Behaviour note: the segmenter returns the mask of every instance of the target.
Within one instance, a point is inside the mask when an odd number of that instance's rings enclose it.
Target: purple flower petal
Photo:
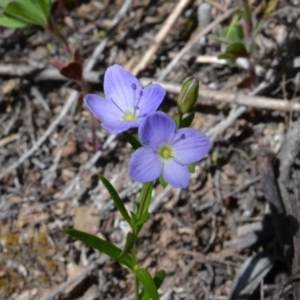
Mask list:
[[[188,184],[190,176],[187,166],[183,165],[180,164],[173,160],[164,163],[163,170],[163,176],[166,182],[170,184],[175,187],[182,188],[186,188]]]
[[[176,125],[173,119],[166,114],[162,112],[155,112],[147,117],[145,121],[140,125],[138,133],[141,143],[146,146],[149,145],[152,149],[157,150],[159,146],[163,143],[167,143],[173,138],[176,129]]]
[[[102,125],[102,127],[111,133],[116,134],[126,131],[130,128],[135,127],[138,125],[134,126],[134,123],[136,123],[136,121],[118,121],[114,120],[114,121],[107,122],[103,122]]]
[[[174,152],[173,154],[175,159],[182,164],[186,164],[193,163],[202,159],[208,152],[210,148],[210,142],[208,137],[203,133],[194,129],[190,128],[183,128],[178,130],[173,139],[171,143],[173,147]]]
[[[138,182],[148,182],[152,181],[156,179],[161,175],[163,163],[153,151],[151,148],[141,147],[134,152],[129,162],[129,174],[131,178]]]
[[[113,65],[106,70],[104,78],[104,90],[105,96],[108,100],[112,100],[118,108],[119,107],[124,113],[128,110],[133,110],[134,106],[137,101],[142,90],[142,87],[138,79],[119,65]]]
[[[165,91],[160,85],[156,84],[153,84],[146,86],[143,91],[143,94],[139,102],[138,106],[140,107],[139,116],[143,116],[148,115],[156,111],[159,106],[163,100],[165,96],[166,92]]]
[[[99,96],[95,94],[88,94],[84,97],[84,101],[88,109],[102,122],[107,121],[121,120],[121,113],[112,102]]]

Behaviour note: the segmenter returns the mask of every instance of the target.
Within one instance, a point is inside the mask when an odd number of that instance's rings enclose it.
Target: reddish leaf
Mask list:
[[[69,64],[63,67],[60,71],[61,75],[65,76],[67,78],[77,81],[82,81],[82,66],[80,63],[76,62],[70,62]]]
[[[78,63],[81,64],[82,62],[82,60],[80,52],[78,48],[77,47],[74,51],[73,56],[73,61]]]
[[[52,65],[60,71],[64,66],[61,62],[57,61],[54,61],[50,63],[52,64]]]

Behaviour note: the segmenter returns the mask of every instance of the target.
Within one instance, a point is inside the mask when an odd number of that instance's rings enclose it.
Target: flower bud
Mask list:
[[[193,107],[197,101],[199,92],[199,83],[193,76],[189,76],[184,82],[181,89],[177,102],[177,107],[180,113],[183,114],[189,112]]]

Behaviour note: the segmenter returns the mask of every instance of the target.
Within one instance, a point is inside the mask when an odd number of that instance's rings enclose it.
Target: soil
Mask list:
[[[147,63],[137,70],[146,53],[159,37],[159,31],[166,26],[165,20],[172,15],[177,4],[185,1],[106,1],[64,1],[61,9],[55,0],[52,11],[62,33],[72,50],[79,49],[84,67],[90,60],[96,47],[102,42],[103,46],[90,70],[85,73],[88,86],[83,89],[92,93],[103,93],[103,74],[110,65],[118,63],[145,82],[155,81],[168,84],[167,95],[160,109],[172,115],[176,113],[177,88],[191,74],[200,81],[200,98],[195,107],[195,116],[192,127],[208,134],[212,142],[210,154],[197,164],[187,189],[163,188],[157,181],[150,209],[151,217],[142,230],[137,245],[139,264],[153,274],[164,268],[167,278],[159,290],[161,299],[216,299],[297,299],[299,286],[288,279],[299,264],[298,232],[300,183],[299,101],[300,39],[300,8],[296,1],[279,1],[270,15],[263,19],[262,27],[255,40],[251,63],[254,68],[251,72],[243,59],[232,63],[216,59],[226,47],[213,37],[220,36],[222,28],[229,24],[241,1],[220,0],[200,1],[188,1]],[[120,194],[127,208],[132,211],[142,185],[133,182],[127,172],[128,162],[133,150],[122,135],[111,135],[95,121],[96,145],[92,146],[91,116],[83,104],[80,85],[74,81],[63,78],[53,66],[53,61],[66,64],[72,60],[62,43],[45,28],[33,26],[20,29],[0,28],[0,299],[23,300],[28,299],[133,299],[134,288],[132,274],[105,256],[66,235],[62,229],[73,228],[94,234],[122,248],[129,228],[115,208],[109,195],[99,180],[98,174],[104,175]],[[250,1],[254,23],[261,18],[263,9],[261,1]],[[228,95],[252,96],[246,105],[229,100]],[[171,61],[189,44],[192,45],[171,69],[166,71]],[[293,240],[282,241],[278,228],[282,228],[286,236],[294,236]],[[114,21],[120,10],[128,2],[126,12]],[[216,24],[218,18],[233,9],[232,13]],[[207,26],[212,26],[210,31],[195,39]],[[205,96],[205,90],[211,90],[215,96]],[[270,108],[269,99],[275,100],[276,107]],[[287,254],[285,246],[293,250]],[[262,100],[260,107],[257,103],[260,96]],[[282,102],[286,108],[278,107]]]

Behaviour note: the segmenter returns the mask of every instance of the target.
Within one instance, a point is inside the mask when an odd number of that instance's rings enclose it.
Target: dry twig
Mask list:
[[[194,36],[176,56],[172,60],[161,73],[161,74],[158,79],[159,80],[164,80],[166,77],[170,72],[177,64],[184,55],[199,41],[201,37],[205,36],[207,34],[212,30],[219,24],[228,18],[233,14],[240,8],[238,7],[234,7],[236,8],[230,9],[228,10],[217,18],[206,27],[197,34],[194,35]]]
[[[157,34],[152,43],[152,44],[148,50],[143,56],[140,62],[135,67],[132,72],[134,75],[138,74],[141,70],[145,69],[160,46],[173,26],[180,14],[190,1],[191,0],[180,0],[175,7]]]
[[[8,167],[1,173],[0,174],[0,180],[6,175],[11,172],[15,169],[34,153],[45,141],[65,116],[74,103],[77,99],[78,95],[78,91],[72,90],[68,98],[59,114],[56,118],[50,125],[44,133],[30,149],[25,153],[14,163]]]

